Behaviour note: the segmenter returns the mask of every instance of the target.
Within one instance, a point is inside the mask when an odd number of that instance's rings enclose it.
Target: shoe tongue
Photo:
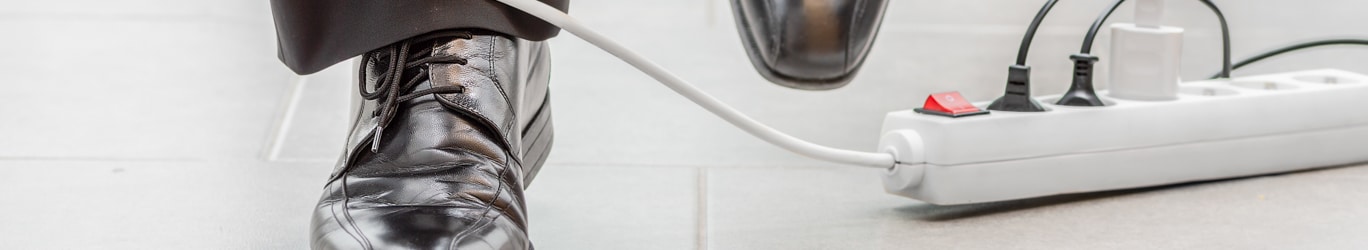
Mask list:
[[[430,95],[405,102],[391,125],[385,129],[381,144],[382,161],[392,161],[397,165],[419,165],[446,164],[455,159],[465,159],[460,154],[471,153],[503,163],[507,163],[511,155],[503,148],[500,134],[487,126],[479,118],[460,112],[453,112]],[[420,84],[417,90],[428,89],[428,84]]]
[[[433,56],[455,56],[466,60],[466,64],[430,64],[429,77],[432,87],[461,86],[466,90],[461,93],[441,94],[439,100],[444,106],[467,114],[486,125],[498,131],[499,139],[510,149],[520,148],[516,141],[512,139],[516,133],[516,118],[513,104],[505,90],[514,89],[507,85],[517,84],[515,51],[512,40],[498,36],[475,36],[470,39],[455,39],[434,45]]]

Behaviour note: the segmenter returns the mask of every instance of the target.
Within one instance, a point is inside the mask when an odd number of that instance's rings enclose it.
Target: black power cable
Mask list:
[[[1231,40],[1227,22],[1225,17],[1222,12],[1214,3],[1209,0],[1201,0],[1202,3],[1212,10],[1217,17],[1221,26],[1223,39],[1223,67],[1219,78],[1230,78],[1233,67],[1231,57],[1231,47],[1230,42]]]
[[[1229,29],[1227,21],[1221,10],[1210,0],[1199,0],[1211,10],[1217,17],[1221,27],[1223,44],[1223,66],[1222,77],[1229,77],[1229,73],[1233,69],[1231,61],[1231,41]],[[1080,53],[1083,54],[1090,54],[1094,41],[1102,26],[1111,15],[1126,0],[1117,0],[1104,12],[1098,17],[1090,28],[1086,36]]]
[[[1080,53],[1069,56],[1075,62],[1074,77],[1071,87],[1059,100],[1056,104],[1070,106],[1105,106],[1104,102],[1095,94],[1093,80],[1094,65],[1099,58],[1090,54],[1096,37],[1107,20],[1126,0],[1116,0],[1100,15],[1091,26],[1085,37]],[[1231,41],[1228,24],[1221,10],[1210,0],[1199,0],[1215,14],[1220,23],[1222,34],[1223,57],[1222,70],[1218,77],[1229,78],[1233,67],[1231,63]]]
[[[1009,67],[1008,83],[1003,96],[993,102],[988,108],[989,110],[1023,112],[1040,112],[1049,111],[1032,98],[1030,91],[1030,67],[1026,65],[1028,52],[1033,39],[1041,23],[1059,0],[1048,0],[1034,18],[1023,38],[1015,65]]]
[[[1258,54],[1250,58],[1242,60],[1231,67],[1231,70],[1241,68],[1250,64],[1283,54],[1299,50],[1317,47],[1335,45],[1363,45],[1368,46],[1368,39],[1330,39],[1298,43]],[[1213,75],[1212,78],[1229,77],[1229,72],[1224,72]]]
[[[1116,0],[1108,9],[1099,16],[1091,26],[1086,35],[1081,50],[1080,54],[1090,54],[1095,38],[1099,33],[1101,28],[1107,20],[1126,0]]]
[[[1093,42],[1101,27],[1106,21],[1126,0],[1117,0],[1112,4],[1094,22],[1086,35],[1081,52],[1070,56],[1070,59],[1075,62],[1072,82],[1070,88],[1056,103],[1058,105],[1069,106],[1092,107],[1098,107],[1106,105],[1096,93],[1094,86],[1093,75],[1095,63],[1099,60],[1096,56],[1090,54]]]
[[[1058,0],[1049,0],[1035,16],[1026,33],[1019,49],[1016,65],[1021,66],[1026,66],[1027,58],[1033,39],[1040,25],[1051,10],[1057,4]]]

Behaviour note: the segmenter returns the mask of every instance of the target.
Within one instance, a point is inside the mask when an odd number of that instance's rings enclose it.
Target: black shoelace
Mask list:
[[[377,66],[384,65],[385,69],[377,78],[373,93],[367,85],[367,70],[359,70],[360,96],[366,100],[373,100],[378,102],[378,107],[372,115],[374,119],[378,119],[372,139],[371,152],[377,152],[385,129],[394,118],[401,103],[428,95],[463,93],[465,89],[463,86],[449,86],[435,87],[418,91],[411,91],[420,83],[429,79],[429,63],[453,63],[463,65],[467,63],[467,59],[454,56],[432,56],[433,46],[427,46],[416,52],[411,52],[410,48],[416,43],[423,44],[424,38],[413,38],[366,54],[363,62],[369,63],[372,59]],[[459,33],[454,36],[459,39],[472,39],[473,35],[469,33]],[[416,69],[412,74],[405,74],[407,69]]]

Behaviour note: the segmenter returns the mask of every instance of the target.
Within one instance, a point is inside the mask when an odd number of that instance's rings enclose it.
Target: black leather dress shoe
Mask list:
[[[732,0],[738,30],[753,65],[767,80],[791,88],[811,90],[826,90],[842,87],[852,79],[864,61],[877,34],[888,0]]]
[[[551,143],[551,125],[547,97],[548,52],[544,43],[516,40],[502,35],[465,32],[445,32],[407,40],[363,55],[358,65],[360,94],[347,147],[312,216],[312,248],[317,249],[530,249],[523,190],[542,163]]]

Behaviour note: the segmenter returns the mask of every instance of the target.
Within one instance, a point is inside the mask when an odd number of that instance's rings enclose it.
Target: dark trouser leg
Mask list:
[[[539,41],[555,36],[558,28],[492,0],[270,0],[279,38],[280,56],[283,62],[297,73],[304,74],[314,73],[338,62],[404,39],[440,30],[457,29],[480,29],[492,31],[528,40]],[[540,0],[562,10],[568,10],[569,0]]]

